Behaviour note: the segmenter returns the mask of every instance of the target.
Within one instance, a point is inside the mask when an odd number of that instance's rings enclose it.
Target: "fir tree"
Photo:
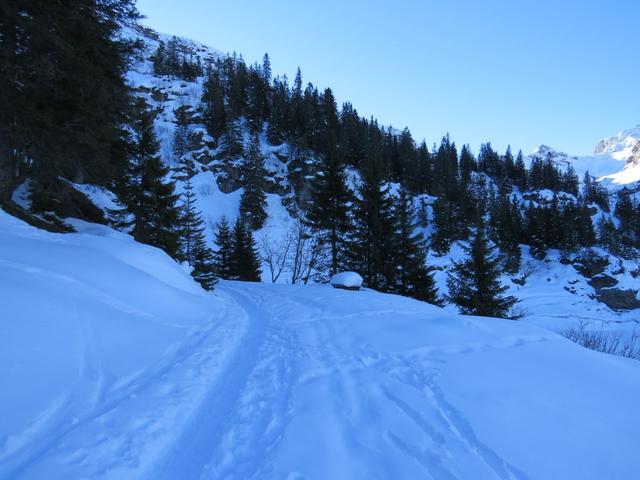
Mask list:
[[[132,92],[125,82],[128,55],[134,50],[135,44],[117,35],[121,23],[139,18],[133,0],[54,2],[39,1],[4,0],[0,4],[0,144],[0,194],[4,195],[15,187],[14,183],[30,175],[49,184],[64,178],[112,187],[112,181],[121,175],[126,162],[126,132]]]
[[[234,269],[233,262],[234,246],[232,232],[226,217],[223,217],[218,223],[215,238],[215,244],[217,248],[214,254],[214,260],[215,270],[218,276],[225,279],[234,279]]]
[[[307,215],[307,221],[310,226],[323,245],[328,246],[330,259],[329,274],[336,274],[344,264],[345,244],[347,232],[350,228],[348,213],[348,204],[351,195],[347,188],[344,168],[337,155],[335,148],[329,148],[328,153],[323,156],[313,187],[311,207]]]
[[[207,290],[212,290],[217,280],[215,274],[215,260],[213,251],[208,247],[204,233],[205,227],[201,214],[196,207],[196,199],[191,180],[195,170],[186,169],[185,187],[182,200],[181,231],[181,248],[179,259],[188,263],[192,268],[191,275]]]
[[[433,276],[433,270],[426,265],[426,246],[422,233],[416,233],[415,213],[412,200],[405,190],[401,189],[395,201],[393,212],[394,224],[393,245],[394,251],[393,258],[396,275],[394,289],[397,293],[440,306],[441,301],[439,297]]]
[[[176,203],[178,198],[174,191],[174,183],[165,180],[170,170],[164,166],[159,156],[159,144],[154,133],[153,124],[154,113],[147,108],[143,100],[139,100],[137,114],[133,126],[134,131],[128,168],[119,188],[120,197],[124,204],[124,209],[118,212],[117,226],[128,228],[136,240],[161,248],[172,257],[178,258],[180,249],[180,238],[179,225],[180,213]]]
[[[350,268],[357,271],[362,275],[366,285],[371,288],[383,291],[388,291],[393,287],[395,274],[393,262],[393,219],[392,200],[389,194],[389,187],[384,184],[380,165],[374,161],[363,172],[362,184],[359,189],[359,198],[355,199],[353,234],[349,243]]]
[[[205,235],[197,234],[193,252],[192,276],[204,289],[209,291],[213,290],[218,279],[216,274],[215,261],[215,257],[213,252],[206,244],[204,236]]]
[[[524,161],[524,157],[522,151],[519,151],[515,161],[514,168],[514,176],[513,181],[515,186],[522,192],[526,191],[527,187],[527,176],[526,167]]]
[[[232,234],[233,242],[232,263],[232,277],[236,279],[244,281],[257,282],[261,281],[261,270],[258,249],[252,231],[247,226],[240,216],[239,216],[236,222]]]
[[[244,169],[245,186],[240,201],[240,214],[250,226],[254,230],[262,228],[267,217],[266,206],[267,208],[266,196],[264,189],[264,179],[265,175],[263,163],[263,159],[260,149],[258,138],[254,134],[244,160],[243,171]]]
[[[449,299],[458,306],[463,314],[504,318],[510,318],[512,308],[517,302],[516,297],[504,295],[508,288],[500,284],[500,263],[497,257],[495,247],[490,244],[485,234],[484,228],[480,220],[478,224],[476,233],[469,246],[465,248],[467,259],[461,262],[455,262],[448,276],[447,283],[449,290]]]
[[[187,152],[189,144],[189,135],[188,126],[190,119],[188,106],[182,106],[174,110],[175,120],[176,125],[172,142],[172,150],[176,161],[180,161],[183,155]]]

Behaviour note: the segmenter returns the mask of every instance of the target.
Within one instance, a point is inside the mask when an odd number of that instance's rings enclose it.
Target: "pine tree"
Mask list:
[[[117,213],[116,226],[130,228],[133,236],[138,241],[159,247],[174,258],[179,257],[180,247],[180,238],[179,225],[180,213],[177,204],[178,195],[174,193],[174,183],[165,180],[170,170],[164,166],[159,156],[159,144],[154,133],[153,124],[154,113],[146,107],[145,101],[139,100],[137,107],[137,113],[133,126],[134,132],[132,140],[129,165],[119,187],[119,195],[125,207]]]
[[[257,282],[261,280],[261,272],[258,249],[252,231],[247,226],[241,217],[239,216],[235,224],[232,235],[233,240],[232,263],[232,277],[236,279],[244,281]]]
[[[411,198],[405,190],[401,189],[395,201],[393,212],[394,223],[393,244],[394,249],[393,258],[395,269],[395,283],[392,290],[397,293],[440,306],[441,302],[433,276],[433,269],[427,266],[426,257],[427,248],[422,233],[416,233],[415,210]]]
[[[126,134],[124,127],[128,122],[131,92],[125,81],[127,57],[134,47],[133,43],[116,35],[121,23],[139,18],[132,0],[53,2],[41,0],[3,0],[0,4],[0,142],[0,195],[16,187],[13,183],[29,175],[50,183],[65,178],[78,182],[90,182],[109,187],[114,179],[120,175],[126,162]]]
[[[359,197],[354,200],[355,206],[353,214],[354,220],[353,231],[349,243],[349,257],[350,269],[357,271],[362,275],[366,285],[371,288],[383,291],[389,291],[395,283],[395,269],[393,263],[393,219],[392,200],[389,194],[389,187],[384,183],[380,163],[374,160],[363,171],[362,184],[359,189]]]
[[[626,188],[624,188],[618,192],[615,213],[620,222],[619,231],[621,241],[627,246],[633,246],[635,243],[634,233],[635,228],[634,224],[635,220],[635,212],[636,208],[634,207],[630,191]]]
[[[198,234],[196,237],[193,254],[193,262],[191,275],[204,289],[209,291],[213,290],[218,280],[216,273],[214,252],[207,246],[203,235]]]
[[[527,188],[527,176],[526,167],[524,161],[524,157],[522,151],[519,151],[515,161],[514,168],[514,185],[517,186],[520,192],[525,192]]]
[[[188,125],[190,120],[189,111],[189,106],[184,105],[174,110],[175,120],[176,125],[172,142],[172,150],[176,161],[180,161],[183,155],[187,152],[189,144],[189,136]]]
[[[213,251],[208,247],[204,233],[205,227],[201,214],[196,207],[196,199],[191,180],[195,170],[186,169],[187,171],[182,202],[182,214],[180,219],[181,227],[181,247],[179,259],[188,263],[192,268],[191,275],[207,290],[212,290],[217,280],[215,273],[215,261]]]
[[[262,228],[267,217],[266,206],[267,208],[266,196],[264,189],[265,176],[262,153],[261,154],[258,138],[254,134],[244,160],[243,170],[245,182],[244,190],[240,200],[240,214],[250,226],[254,230]]]
[[[214,260],[215,270],[218,276],[227,280],[234,279],[234,272],[233,259],[234,249],[232,232],[226,217],[222,217],[217,226],[217,231],[215,237],[215,242],[217,249],[214,254]]]
[[[323,245],[328,246],[330,257],[330,264],[329,268],[330,274],[336,274],[345,262],[346,235],[350,228],[348,213],[348,203],[351,196],[346,184],[346,178],[343,165],[337,155],[335,148],[329,147],[329,151],[322,159],[314,182],[312,195],[313,201],[307,216],[307,222]]]
[[[458,306],[463,314],[504,318],[510,318],[512,308],[517,302],[516,297],[503,295],[508,288],[500,284],[500,263],[497,257],[495,247],[490,244],[485,233],[481,220],[478,224],[476,233],[469,246],[465,248],[467,259],[462,262],[455,262],[448,276],[447,283],[449,290],[449,299]]]

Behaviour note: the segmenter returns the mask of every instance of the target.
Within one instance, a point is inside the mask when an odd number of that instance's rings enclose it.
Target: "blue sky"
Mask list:
[[[470,143],[476,153],[481,142],[489,141],[502,151],[509,144],[526,152],[543,143],[573,154],[590,154],[599,139],[640,124],[640,40],[637,23],[640,16],[640,1],[546,0],[400,0],[396,2],[373,0],[330,0],[307,2],[303,0],[224,0],[138,0],[138,8],[147,18],[143,22],[159,31],[193,38],[225,52],[237,51],[250,63],[261,59],[265,51],[270,54],[274,73],[286,73],[291,80],[300,65],[305,83],[310,81],[320,88],[331,87],[339,102],[349,100],[365,116],[373,115],[383,124],[410,128],[416,140],[438,141],[448,131],[457,143]]]

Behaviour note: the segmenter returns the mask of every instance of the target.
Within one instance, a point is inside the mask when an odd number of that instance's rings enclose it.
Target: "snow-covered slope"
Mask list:
[[[295,286],[222,282],[213,294],[206,294],[163,253],[106,228],[76,222],[79,234],[58,235],[36,230],[0,211],[0,288],[3,314],[0,324],[0,478],[5,479],[165,479],[418,479],[571,479],[634,478],[638,471],[640,363],[583,349],[549,331],[521,322],[459,316],[417,301],[370,291],[351,292],[324,286]]]
[[[135,243],[131,238],[102,226],[74,222],[81,234],[55,235],[30,227],[0,210],[0,385],[0,479],[29,478],[74,478],[119,477],[129,471],[141,472],[156,457],[201,400],[229,355],[246,324],[244,313],[222,294],[207,295],[176,263],[158,249]]]
[[[588,171],[594,177],[613,189],[636,182],[640,180],[640,126],[624,131],[615,136],[607,138],[599,142],[595,149],[593,156],[576,157],[557,151],[550,147],[543,145],[537,148],[535,152],[529,156],[529,161],[535,158],[544,159],[549,158],[559,165],[565,167],[569,165],[573,166],[580,178]]]

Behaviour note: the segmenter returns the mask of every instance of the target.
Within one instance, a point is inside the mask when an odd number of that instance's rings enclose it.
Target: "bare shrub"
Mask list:
[[[640,331],[635,330],[627,337],[624,332],[620,331],[616,332],[606,331],[601,328],[600,330],[589,330],[587,327],[587,322],[580,322],[579,326],[574,326],[568,327],[558,332],[563,336],[576,343],[586,348],[605,353],[633,359],[640,360]]]

